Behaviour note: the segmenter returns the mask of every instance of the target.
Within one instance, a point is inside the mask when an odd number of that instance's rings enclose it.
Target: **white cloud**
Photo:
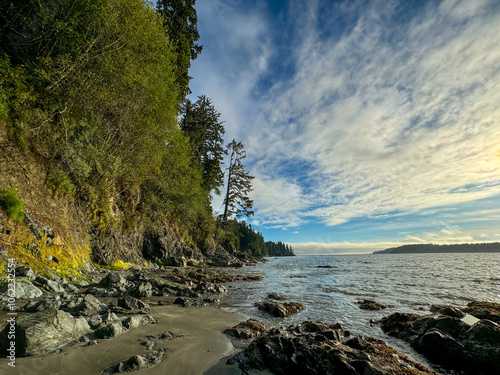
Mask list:
[[[257,90],[256,84],[268,71],[270,62],[276,55],[272,37],[277,32],[257,8],[245,14],[234,11],[210,32],[226,44],[216,53],[224,52],[224,56],[204,61],[202,53],[193,72],[198,91],[211,97],[227,123],[228,136],[243,139],[252,171],[255,176],[253,198],[255,202],[257,223],[285,228],[300,226],[311,216],[317,216],[330,226],[345,223],[356,217],[368,217],[394,211],[411,212],[489,197],[500,193],[500,108],[500,40],[498,36],[499,14],[485,11],[493,1],[446,0],[439,5],[432,2],[407,24],[397,26],[399,2],[373,2],[368,6],[351,7],[349,2],[337,4],[336,12],[344,11],[358,21],[341,35],[325,39],[317,27],[320,2],[293,2],[293,10],[286,17],[300,32],[292,35],[293,55],[295,71],[292,77],[275,83],[265,91]]]

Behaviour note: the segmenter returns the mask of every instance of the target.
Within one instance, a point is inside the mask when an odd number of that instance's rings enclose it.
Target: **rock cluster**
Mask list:
[[[395,313],[381,320],[381,328],[388,334],[407,341],[418,351],[426,356],[433,362],[454,370],[465,371],[470,374],[495,374],[500,373],[500,325],[490,319],[479,319],[473,325],[468,324],[464,312],[472,312],[476,314],[476,318],[483,316],[497,320],[500,316],[500,305],[488,303],[473,303],[463,310],[451,307],[435,306],[431,309],[437,313],[430,315],[426,315]]]
[[[329,374],[350,375],[365,374],[369,375],[402,374],[420,375],[427,374],[437,374],[421,365],[412,361],[387,345],[384,341],[373,338],[357,337],[348,339],[350,333],[345,331],[340,324],[329,324],[321,322],[306,321],[300,324],[290,326],[286,330],[272,329],[262,336],[256,339],[243,351],[229,360],[229,364],[237,363],[243,374],[247,374],[252,368],[261,371],[268,370],[278,375],[310,375]]]

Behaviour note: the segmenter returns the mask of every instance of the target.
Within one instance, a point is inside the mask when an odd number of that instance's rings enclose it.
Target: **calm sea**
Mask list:
[[[394,254],[372,255],[301,256],[281,258],[270,258],[268,263],[259,263],[257,266],[234,270],[234,274],[263,275],[263,281],[230,283],[228,295],[223,301],[223,308],[240,313],[247,317],[254,317],[269,325],[285,326],[306,320],[320,320],[333,323],[339,322],[352,333],[373,336],[385,339],[414,358],[418,356],[400,342],[385,335],[377,325],[370,324],[370,320],[377,320],[394,312],[410,312],[422,314],[428,312],[432,304],[449,304],[457,306],[463,306],[472,301],[488,301],[500,303],[500,253],[486,253],[458,254]],[[306,307],[303,311],[284,320],[270,317],[260,312],[254,306],[254,302],[265,299],[270,292],[276,292],[285,296],[287,301],[301,302]],[[394,307],[378,311],[361,310],[355,302],[368,299]],[[320,266],[330,266],[333,268],[317,268]]]

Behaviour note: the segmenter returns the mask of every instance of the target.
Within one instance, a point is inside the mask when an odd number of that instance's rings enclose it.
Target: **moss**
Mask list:
[[[49,174],[46,181],[46,185],[52,190],[55,196],[61,195],[69,197],[73,195],[75,191],[75,187],[68,175],[60,169],[54,168]]]
[[[114,270],[122,270],[127,269],[132,266],[134,266],[134,264],[126,262],[124,262],[120,260],[115,260],[114,262],[109,265],[106,265],[102,267],[107,269]]]
[[[8,217],[13,220],[18,222],[22,222],[24,218],[23,209],[24,211],[24,202],[18,197],[16,192],[12,189],[2,188],[0,191],[0,206],[5,212]]]

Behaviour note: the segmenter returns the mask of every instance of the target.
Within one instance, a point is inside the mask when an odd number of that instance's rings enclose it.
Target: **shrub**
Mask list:
[[[0,191],[0,206],[5,212],[8,217],[15,221],[22,222],[24,218],[23,210],[24,208],[24,202],[17,196],[16,192],[12,189],[2,188]]]
[[[75,191],[75,187],[70,179],[66,173],[59,169],[52,169],[47,178],[46,185],[53,191],[55,196],[60,194],[68,197],[73,196]]]

